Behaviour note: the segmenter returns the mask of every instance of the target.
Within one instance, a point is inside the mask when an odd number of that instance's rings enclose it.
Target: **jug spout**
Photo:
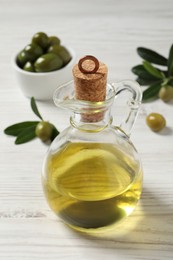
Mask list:
[[[74,102],[74,89],[71,81],[66,83],[65,83],[57,88],[54,93],[53,98],[53,100],[56,106],[59,107],[71,110],[73,108]]]

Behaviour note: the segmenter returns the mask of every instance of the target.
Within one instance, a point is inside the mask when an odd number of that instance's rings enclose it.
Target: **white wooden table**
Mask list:
[[[44,31],[51,35],[58,35],[64,42],[72,46],[79,57],[88,54],[93,54],[109,66],[109,81],[124,79],[136,79],[130,71],[131,67],[138,64],[140,60],[136,53],[136,47],[143,46],[155,49],[164,55],[168,55],[168,51],[173,39],[173,0],[147,0],[143,1],[133,0],[106,0],[89,0],[85,1],[75,0],[71,1],[65,0],[37,0],[0,0],[0,114],[1,118],[0,145],[0,245],[0,260],[36,260],[79,259],[86,260],[107,259],[124,260],[133,259],[152,260],[173,259],[173,102],[166,104],[160,101],[143,105],[132,135],[132,139],[141,156],[144,170],[144,181],[143,194],[140,202],[134,213],[118,228],[116,234],[107,234],[103,237],[89,237],[76,232],[67,227],[52,214],[43,196],[40,178],[42,162],[47,147],[38,140],[19,146],[13,145],[14,139],[3,135],[3,129],[7,126],[20,121],[36,119],[30,108],[29,101],[22,95],[14,78],[11,67],[10,60],[13,53],[18,51],[26,45],[34,33],[38,31]],[[67,127],[69,114],[57,109],[52,103],[38,102],[38,106],[44,117],[54,123],[60,131]],[[145,123],[146,114],[152,111],[161,112],[167,120],[167,127],[163,132],[156,134],[149,130]],[[119,117],[123,111],[119,107],[114,111]]]

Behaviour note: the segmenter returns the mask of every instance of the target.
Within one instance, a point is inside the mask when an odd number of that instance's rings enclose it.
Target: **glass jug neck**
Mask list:
[[[92,111],[86,111],[86,113],[80,113],[74,112],[72,116],[70,118],[70,122],[72,126],[73,127],[79,130],[89,132],[97,132],[101,131],[110,125],[111,125],[112,121],[112,117],[110,113],[110,109],[108,109],[104,111],[99,112],[101,111],[90,112]]]
[[[70,121],[72,126],[83,131],[93,132],[97,132],[102,130],[103,129],[104,129],[112,123],[112,118],[110,114],[111,107],[113,103],[115,96],[115,91],[114,87],[110,84],[107,84],[106,93],[106,99],[103,101],[93,102],[82,100],[76,99],[75,94],[74,82],[72,81],[67,83],[66,83],[58,88],[55,92],[54,95],[54,103],[59,107],[67,109],[72,111],[73,115],[71,116]]]

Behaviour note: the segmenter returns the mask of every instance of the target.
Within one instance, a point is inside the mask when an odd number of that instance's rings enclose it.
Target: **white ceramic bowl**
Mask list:
[[[66,82],[71,80],[72,78],[72,69],[74,65],[76,60],[76,56],[74,50],[66,46],[65,46],[70,53],[72,57],[71,61],[63,68],[55,71],[49,72],[40,73],[32,72],[28,72],[24,70],[23,70],[16,64],[17,55],[15,55],[12,59],[12,65],[14,69],[17,81],[23,94],[27,97],[33,97],[37,100],[49,100],[53,98],[53,94],[56,89],[61,85]]]

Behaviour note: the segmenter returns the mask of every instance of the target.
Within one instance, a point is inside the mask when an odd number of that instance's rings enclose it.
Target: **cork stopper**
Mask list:
[[[94,56],[88,55],[83,58],[79,60],[78,64],[76,64],[73,68],[73,73],[75,88],[75,95],[76,99],[94,102],[104,101],[106,97],[106,96],[107,75],[108,71],[107,66],[103,63],[97,60]],[[88,121],[95,122],[100,121],[103,117],[103,112],[100,112],[95,115],[87,115],[83,116],[84,121]]]
[[[107,73],[108,73],[107,66],[103,63],[98,61],[95,57],[89,55],[79,60],[79,63],[74,66],[73,69],[73,74],[75,86],[75,94],[77,99],[94,102],[103,101],[105,100],[106,95]]]

